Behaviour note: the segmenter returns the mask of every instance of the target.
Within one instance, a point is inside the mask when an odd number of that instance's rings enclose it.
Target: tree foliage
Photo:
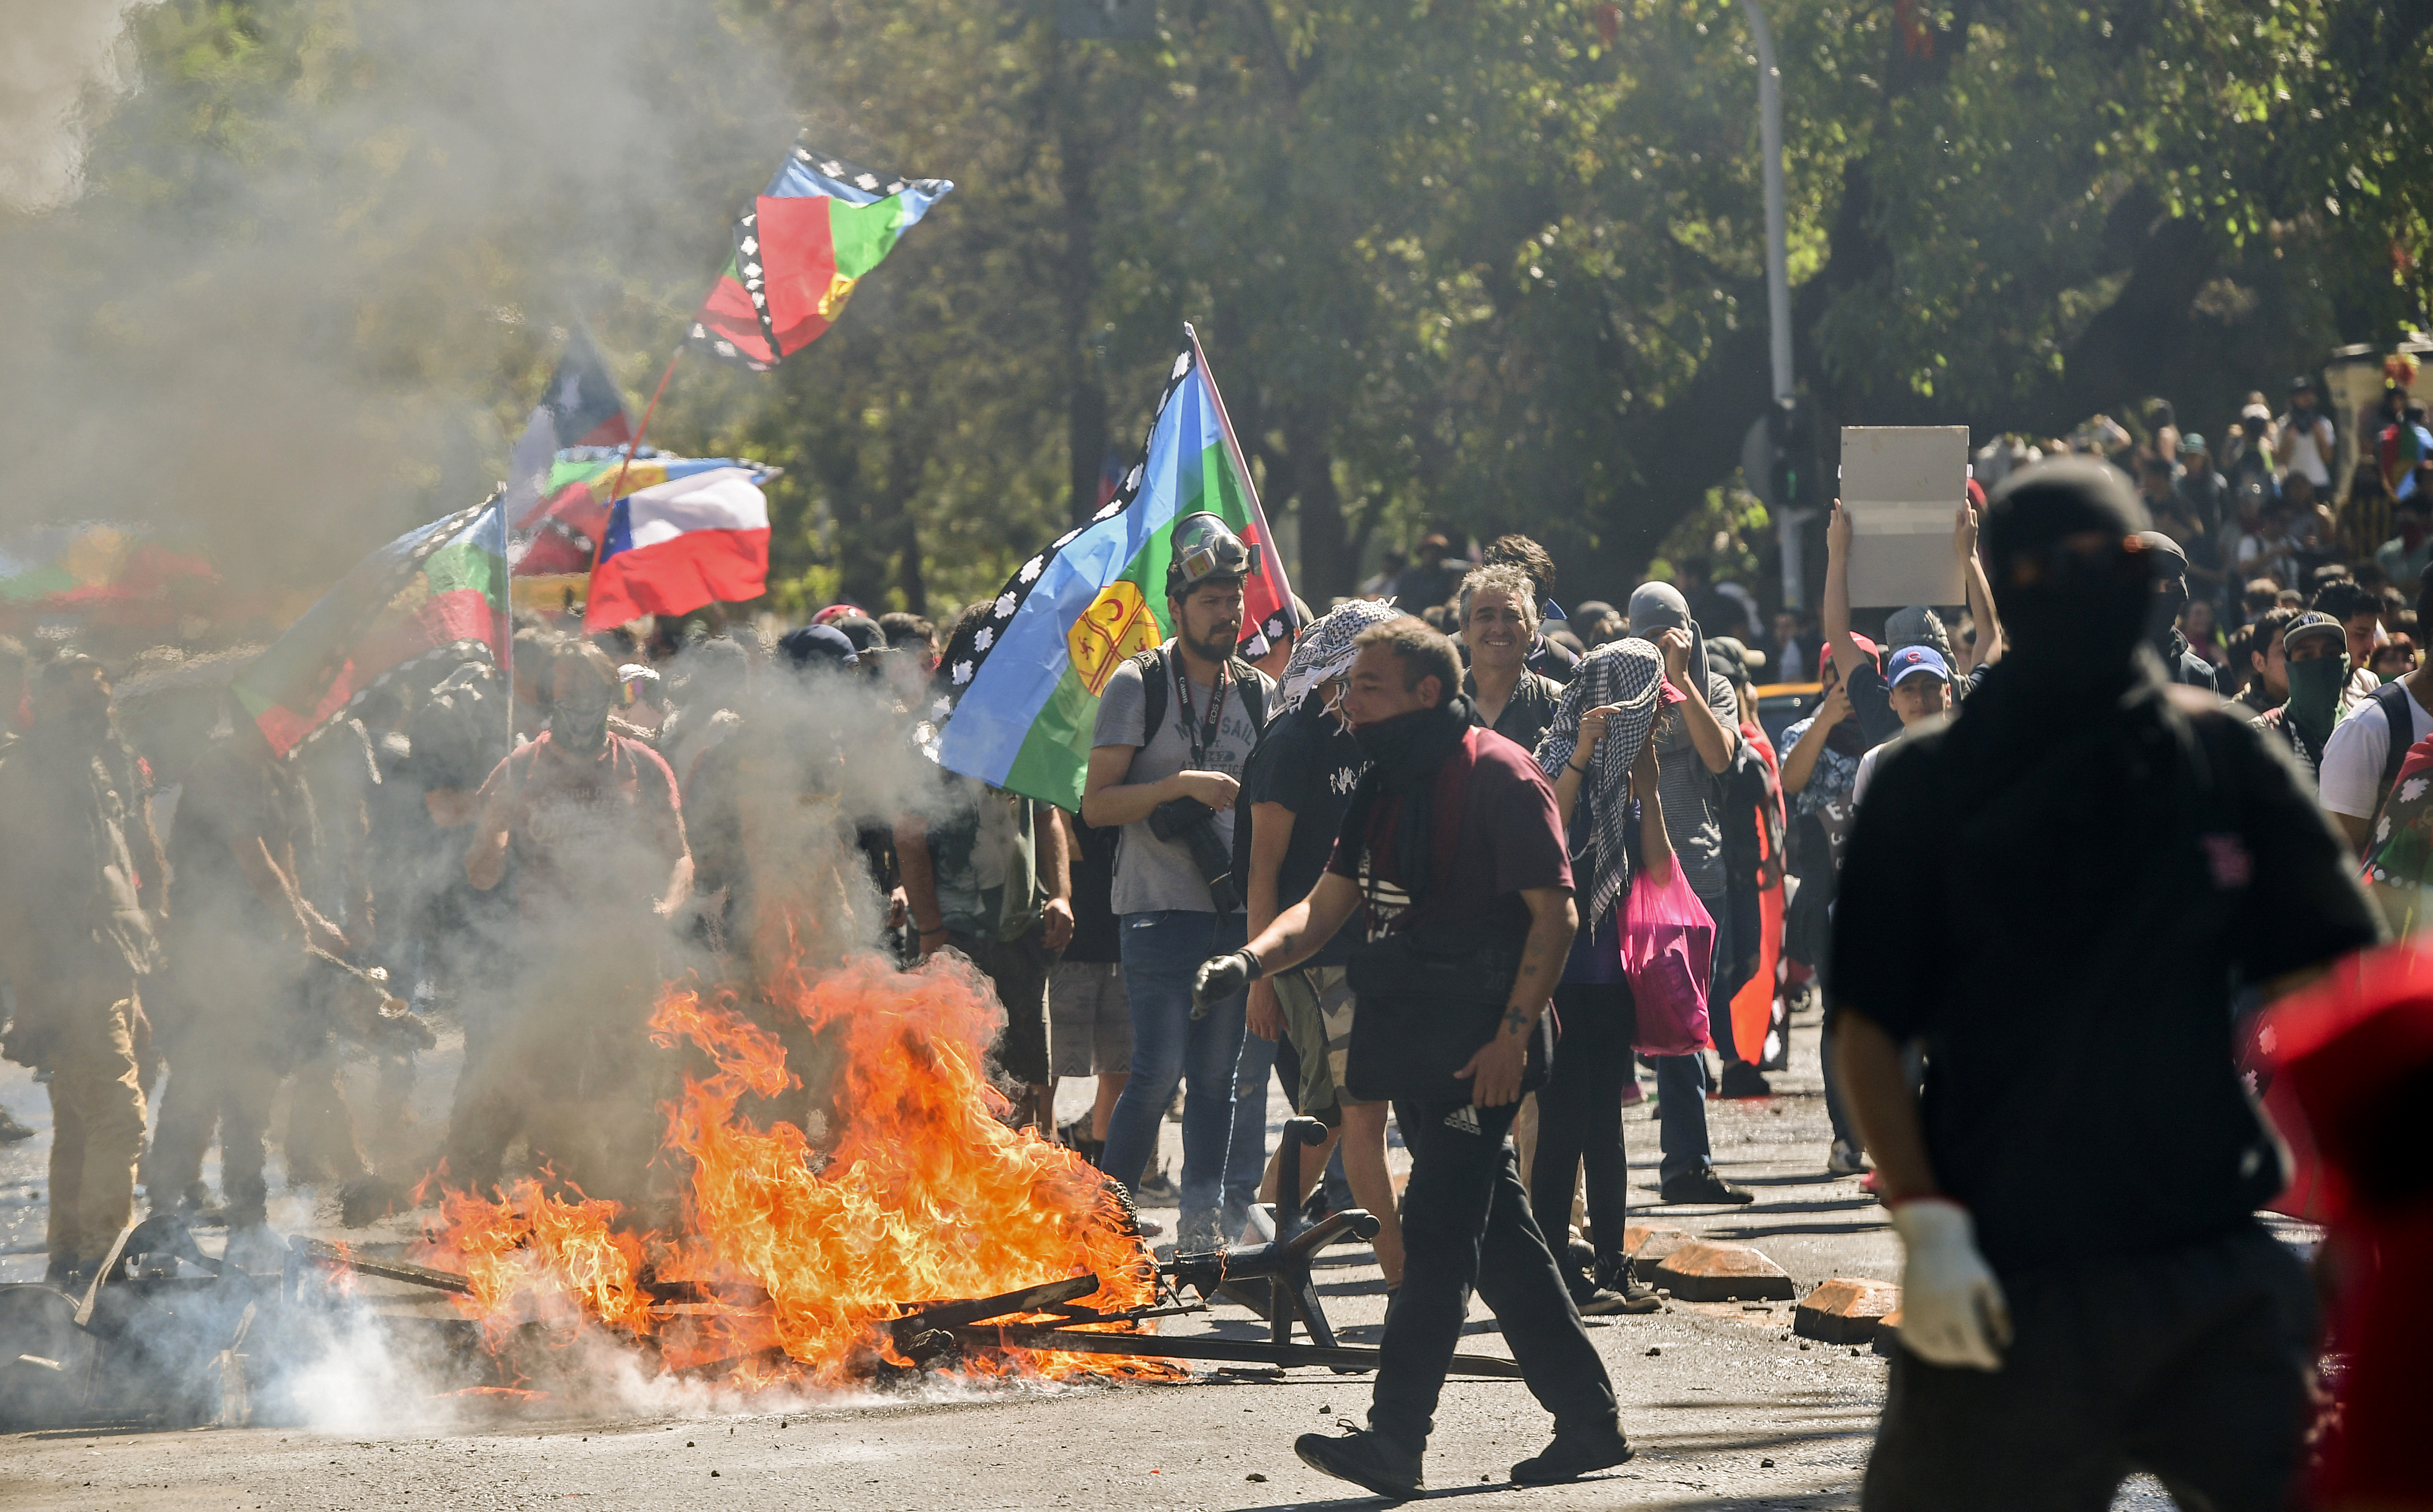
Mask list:
[[[1166,0],[1155,42],[1070,42],[1043,0],[566,0],[527,8],[449,0],[172,0],[131,13],[141,86],[95,131],[85,197],[46,216],[0,217],[12,317],[42,359],[12,379],[0,422],[23,447],[89,456],[142,445],[124,486],[236,530],[359,509],[317,536],[338,556],[492,477],[568,324],[588,320],[638,399],[722,257],[725,229],[799,123],[836,153],[958,183],[816,347],[765,379],[685,360],[653,432],[663,445],[782,463],[774,554],[785,595],[920,606],[970,598],[1095,501],[1107,455],[1129,462],[1184,318],[1196,321],[1311,598],[1349,589],[1367,556],[1425,525],[1546,539],[1574,583],[1617,592],[1729,475],[1768,397],[1755,62],[1744,11],[1717,0]],[[2094,410],[2157,394],[2207,421],[2346,341],[2388,340],[2421,308],[2418,267],[2433,247],[2424,0],[2371,7],[2350,1],[1779,0],[1768,8],[1784,77],[1796,369],[1821,420],[2060,430]],[[248,482],[196,501],[196,472]]]

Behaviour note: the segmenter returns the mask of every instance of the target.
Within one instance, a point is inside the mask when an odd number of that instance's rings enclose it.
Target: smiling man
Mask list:
[[[1315,953],[1366,903],[1369,943],[1353,958],[1353,979],[1361,996],[1345,1079],[1356,1096],[1398,1100],[1413,1165],[1404,1202],[1404,1281],[1388,1312],[1369,1427],[1337,1438],[1302,1435],[1295,1451],[1311,1467],[1400,1501],[1421,1489],[1421,1457],[1473,1287],[1491,1308],[1534,1396],[1556,1415],[1556,1438],[1545,1452],[1512,1467],[1515,1482],[1549,1485],[1624,1462],[1633,1453],[1620,1428],[1613,1390],[1529,1207],[1507,1135],[1529,1075],[1530,1050],[1576,928],[1568,852],[1554,793],[1527,751],[1471,722],[1453,643],[1422,622],[1404,616],[1361,633],[1342,706],[1370,764],[1347,811],[1328,870],[1308,896],[1284,911],[1246,947],[1202,964],[1194,989],[1204,1001],[1225,1000],[1263,975],[1293,966]],[[1436,962],[1464,979],[1419,992],[1416,943]]]
[[[1471,702],[1472,721],[1529,749],[1534,749],[1560,701],[1563,685],[1529,670],[1526,664],[1535,643],[1538,622],[1532,580],[1516,566],[1491,566],[1471,572],[1462,586],[1462,638],[1470,652],[1470,672],[1462,689]]]

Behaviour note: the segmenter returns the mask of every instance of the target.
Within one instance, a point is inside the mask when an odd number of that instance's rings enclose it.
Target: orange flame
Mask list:
[[[732,991],[663,990],[650,1026],[656,1045],[706,1060],[708,1075],[688,1075],[668,1120],[660,1160],[687,1172],[680,1232],[632,1232],[617,1203],[554,1194],[528,1179],[495,1199],[447,1192],[436,1259],[465,1271],[473,1291],[462,1303],[496,1345],[508,1326],[526,1321],[597,1324],[651,1338],[665,1365],[681,1369],[713,1368],[743,1390],[798,1381],[834,1385],[867,1374],[882,1361],[902,1367],[885,1326],[910,1304],[987,1297],[1094,1271],[1101,1286],[1082,1303],[1108,1312],[1156,1304],[1155,1266],[1101,1175],[1071,1152],[999,1121],[1007,1102],[987,1081],[983,1058],[1000,1015],[985,979],[959,958],[941,958],[910,974],[866,956],[814,979],[790,970],[756,1003]],[[967,1355],[964,1368],[989,1373],[1181,1375],[1170,1362],[1095,1354],[1005,1350]],[[791,1096],[801,1122],[770,1116],[764,1128],[740,1112],[745,1101]],[[690,1283],[687,1300],[666,1301],[651,1283]],[[788,1042],[812,1046],[811,1065],[789,1067]]]

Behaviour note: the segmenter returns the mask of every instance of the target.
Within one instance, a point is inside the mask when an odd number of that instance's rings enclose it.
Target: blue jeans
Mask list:
[[[1245,1035],[1245,997],[1237,994],[1195,1021],[1191,1016],[1191,987],[1199,968],[1209,957],[1241,947],[1245,929],[1238,914],[1221,925],[1212,912],[1167,910],[1122,915],[1119,944],[1133,1031],[1131,1075],[1111,1117],[1100,1167],[1130,1189],[1136,1186],[1157,1149],[1162,1118],[1179,1082],[1185,1085],[1180,1242],[1191,1249],[1215,1238],[1234,1108],[1234,1069]]]
[[[1264,1177],[1268,1155],[1267,1135],[1268,1091],[1279,1043],[1244,1032],[1234,1073],[1234,1102],[1223,1187],[1222,1231],[1229,1235],[1241,1232]]]
[[[1710,1080],[1702,1053],[1653,1057],[1658,1089],[1660,1159],[1659,1181],[1669,1181],[1696,1173],[1711,1166],[1710,1145],[1704,1104]],[[1701,899],[1716,925],[1710,1003],[1710,1035],[1720,1044],[1729,1041],[1728,998],[1720,995],[1725,975],[1733,960],[1732,911],[1725,898]],[[1723,1022],[1716,1026],[1719,1005]]]

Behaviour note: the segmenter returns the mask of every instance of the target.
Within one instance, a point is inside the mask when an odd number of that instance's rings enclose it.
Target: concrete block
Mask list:
[[[1899,1307],[1899,1286],[1871,1279],[1833,1278],[1815,1287],[1800,1301],[1795,1313],[1794,1331],[1797,1335],[1831,1344],[1850,1345],[1869,1343],[1875,1338],[1882,1318]]]
[[[1691,1301],[1790,1300],[1796,1290],[1786,1271],[1761,1252],[1747,1246],[1693,1240],[1676,1248],[1649,1271],[1641,1272],[1648,1285],[1669,1289],[1676,1299]]]
[[[1631,1223],[1624,1229],[1623,1250],[1639,1264],[1642,1275],[1683,1245],[1691,1242],[1691,1234],[1676,1227]]]
[[[1873,1353],[1889,1358],[1898,1347],[1901,1325],[1901,1310],[1897,1306],[1879,1320],[1873,1339]]]

